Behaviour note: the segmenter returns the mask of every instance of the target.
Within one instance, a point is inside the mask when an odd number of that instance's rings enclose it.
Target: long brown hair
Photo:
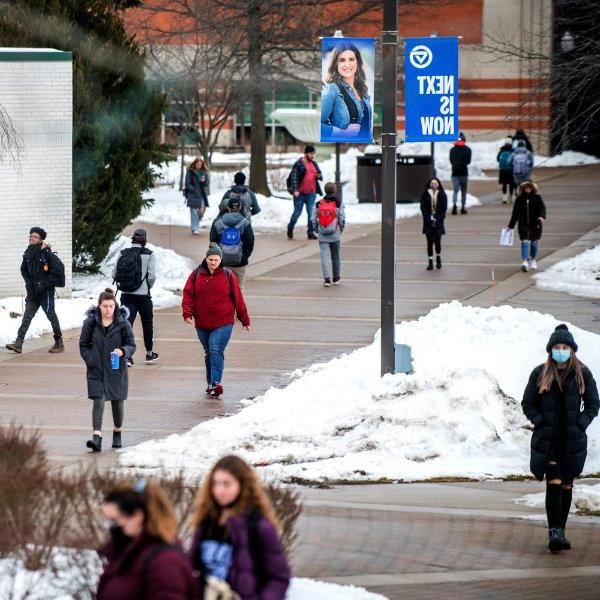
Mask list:
[[[362,100],[368,93],[368,86],[367,86],[362,57],[359,50],[355,45],[348,42],[343,42],[334,47],[332,52],[327,70],[326,83],[343,83],[344,79],[339,73],[337,68],[340,54],[346,51],[352,51],[356,57],[357,63],[357,68],[354,81],[354,86]]]
[[[100,305],[105,301],[113,301],[115,304],[115,309],[113,315],[113,323],[117,323],[119,312],[119,305],[117,301],[115,291],[111,288],[105,288],[105,290],[100,293],[98,300],[98,310],[100,309]]]
[[[580,394],[585,394],[585,379],[583,373],[583,369],[585,366],[578,358],[575,351],[571,348],[570,357],[564,369],[559,369],[557,364],[550,352],[538,379],[538,387],[541,394],[549,391],[554,381],[556,381],[561,391],[566,377],[569,373],[574,372],[576,380],[577,387]]]
[[[202,157],[196,157],[190,164],[188,168],[193,171],[204,170],[206,170],[206,168],[204,160]]]
[[[172,503],[160,486],[151,481],[141,480],[134,484],[128,483],[119,485],[112,489],[104,498],[104,503],[110,503],[115,504],[120,512],[129,516],[133,515],[137,509],[144,513],[143,529],[146,534],[167,544],[173,544],[176,539],[177,522]]]
[[[214,499],[212,492],[213,479],[216,471],[225,471],[236,479],[240,485],[240,493],[231,511],[235,515],[246,514],[255,509],[259,509],[262,516],[266,518],[280,531],[281,528],[272,504],[265,491],[256,473],[245,461],[235,455],[229,455],[222,458],[216,463],[199,488],[196,500],[196,509],[192,521],[193,526],[198,527],[204,520],[208,518],[214,521],[218,521],[223,510]]]

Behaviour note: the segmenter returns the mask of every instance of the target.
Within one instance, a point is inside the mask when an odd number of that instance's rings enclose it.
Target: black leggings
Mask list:
[[[511,196],[515,190],[515,186],[514,182],[508,183],[503,182],[505,183],[502,183],[502,193],[506,195],[508,188],[510,191]]]
[[[93,399],[93,409],[92,413],[93,429],[95,431],[102,431],[102,426],[105,402],[104,398],[100,399]],[[111,404],[114,426],[116,430],[122,427],[124,416],[124,400],[118,401],[111,401]]]
[[[435,244],[435,248],[436,254],[441,255],[441,237],[436,230],[434,230],[426,234],[427,244],[428,257],[433,257],[433,248]]]

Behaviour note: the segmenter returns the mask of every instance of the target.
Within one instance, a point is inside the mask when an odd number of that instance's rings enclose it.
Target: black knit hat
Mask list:
[[[314,146],[312,145],[306,145],[304,149],[304,152],[305,154],[314,152],[316,151]]]
[[[47,235],[46,231],[43,228],[39,227],[32,227],[30,230],[30,235],[36,233],[39,235],[42,240],[46,240]]]
[[[565,324],[561,324],[556,327],[554,332],[551,334],[550,338],[546,347],[546,351],[550,353],[553,347],[557,344],[565,344],[569,346],[577,353],[578,347],[571,333],[568,328]]]

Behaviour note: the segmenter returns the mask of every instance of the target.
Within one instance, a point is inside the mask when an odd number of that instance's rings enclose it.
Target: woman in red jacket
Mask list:
[[[245,330],[250,330],[250,318],[237,280],[234,274],[221,266],[222,254],[220,247],[216,244],[211,244],[201,265],[191,273],[183,290],[182,311],[185,322],[196,327],[198,337],[205,351],[206,378],[208,385],[206,393],[213,397],[219,397],[224,391],[221,383],[224,367],[224,352],[231,336],[236,313]]]
[[[100,552],[108,562],[100,578],[97,591],[96,600],[194,600],[197,596],[197,584],[190,565],[176,542],[176,520],[172,505],[165,493],[158,485],[140,479],[135,485],[123,484],[116,487],[105,496],[102,506],[102,511],[110,526],[110,541]]]

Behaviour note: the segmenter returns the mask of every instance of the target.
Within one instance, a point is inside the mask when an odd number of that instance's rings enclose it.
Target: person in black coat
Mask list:
[[[87,367],[87,376],[88,396],[93,402],[92,420],[93,424],[93,438],[86,443],[87,447],[97,452],[101,451],[102,437],[102,424],[105,401],[111,401],[114,426],[112,448],[122,448],[121,434],[124,414],[124,402],[128,395],[128,371],[125,360],[131,358],[135,352],[136,346],[132,328],[128,320],[129,312],[125,306],[119,309],[113,289],[108,288],[99,295],[98,305],[87,310],[79,341],[80,354]],[[117,368],[113,368],[111,357],[112,352],[119,357]]]
[[[566,325],[560,324],[551,335],[546,348],[548,355],[547,361],[534,369],[530,376],[522,401],[523,412],[533,426],[530,467],[533,474],[540,481],[546,476],[546,508],[549,531],[549,550],[556,551],[571,548],[565,536],[565,528],[571,504],[573,480],[583,472],[587,451],[587,436],[585,432],[598,413],[600,404],[596,383],[591,372],[577,357],[578,346]]]
[[[209,204],[206,190],[209,184],[208,174],[203,158],[197,157],[189,166],[186,173],[184,191],[184,195],[186,199],[186,204],[190,209],[191,226],[192,234],[199,235],[199,231],[200,223]]]
[[[522,261],[521,270],[525,272],[529,269],[536,270],[537,266],[536,258],[539,251],[539,244],[542,234],[543,222],[546,218],[546,208],[543,199],[539,194],[536,185],[532,182],[525,182],[519,186],[508,229],[513,229],[518,223],[518,231],[521,242],[521,255]]]
[[[533,152],[533,147],[528,137],[523,129],[517,129],[513,138],[513,150],[517,148],[520,141],[525,142],[525,146],[528,151]]]
[[[466,138],[462,131],[459,135],[459,139],[450,150],[449,159],[452,168],[451,177],[453,188],[453,203],[452,214],[457,215],[457,203],[459,190],[461,194],[461,214],[467,214],[466,204],[469,172],[468,167],[471,162],[472,156],[471,148],[466,145]]]
[[[447,210],[447,196],[439,179],[433,177],[427,184],[422,195],[420,207],[423,218],[423,226],[422,233],[425,234],[427,241],[428,263],[427,270],[433,270],[433,250],[435,245],[436,257],[436,265],[437,269],[442,269],[441,252],[441,238],[445,233],[444,222]]]

